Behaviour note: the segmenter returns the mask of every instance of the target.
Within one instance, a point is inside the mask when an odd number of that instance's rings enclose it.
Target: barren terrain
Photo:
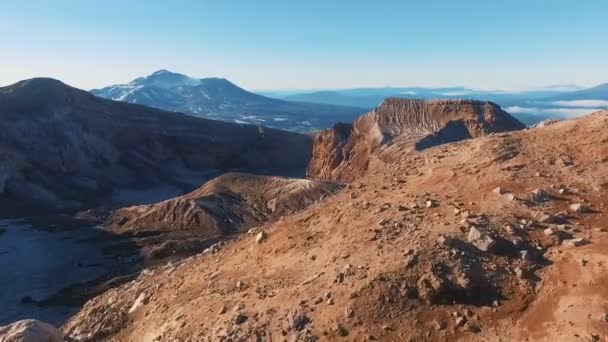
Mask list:
[[[382,151],[388,156],[369,166],[361,176],[335,195],[277,221],[261,225],[227,243],[187,259],[143,271],[138,278],[93,299],[61,329],[73,341],[113,340],[118,341],[187,341],[312,340],[451,341],[456,339],[476,341],[596,341],[608,339],[608,289],[606,285],[608,229],[608,110],[575,120],[560,122],[529,130],[496,134],[418,150],[412,140],[397,140]]]

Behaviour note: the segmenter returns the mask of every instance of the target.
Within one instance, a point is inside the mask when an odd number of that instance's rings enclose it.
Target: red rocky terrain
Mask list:
[[[493,133],[521,128],[520,124],[489,102],[421,102],[388,100],[374,112],[357,120],[350,130],[345,126],[321,135],[335,140],[326,144],[327,151],[344,151],[340,161],[327,153],[327,163],[313,159],[311,175],[320,178],[356,179],[338,192],[299,211],[288,212],[280,220],[252,220],[250,234],[237,235],[233,240],[184,260],[146,269],[135,279],[92,299],[61,329],[69,341],[205,341],[292,340],[469,341],[596,341],[608,339],[608,291],[605,285],[608,268],[604,251],[608,246],[608,111],[599,112],[587,117],[520,131]],[[184,222],[158,214],[166,203],[125,212],[124,230],[149,225],[178,227]],[[385,115],[388,106],[409,114]],[[474,138],[440,145],[456,136]],[[194,204],[206,191],[186,198]],[[235,210],[246,208],[221,201]],[[265,204],[264,195],[253,195]],[[455,108],[470,108],[462,113]]]

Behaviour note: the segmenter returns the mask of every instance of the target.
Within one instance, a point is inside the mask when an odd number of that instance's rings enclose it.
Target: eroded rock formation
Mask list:
[[[373,165],[388,160],[380,154],[397,140],[410,140],[413,148],[420,150],[441,144],[480,136],[490,133],[523,129],[525,126],[494,103],[471,100],[415,100],[391,98],[386,100],[378,107],[371,112],[358,118],[352,125],[337,125],[332,129],[324,131],[317,136],[313,145],[313,156],[306,174],[313,179],[337,179],[350,181],[362,175]]]

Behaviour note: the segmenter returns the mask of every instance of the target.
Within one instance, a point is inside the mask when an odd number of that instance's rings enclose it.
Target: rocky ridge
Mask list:
[[[364,174],[374,165],[391,159],[391,147],[398,139],[402,145],[407,141],[415,150],[421,150],[441,144],[485,135],[491,133],[523,129],[525,126],[494,103],[474,100],[415,100],[391,98],[384,101],[373,111],[358,118],[352,125],[340,124],[317,135],[313,145],[313,156],[307,171],[308,176],[315,179],[337,179],[351,181]]]
[[[244,232],[251,228],[295,213],[333,194],[344,187],[340,183],[237,173],[228,173],[205,183],[202,187],[182,196],[157,203],[123,208],[113,211],[101,223],[107,230],[119,235],[134,237],[144,248],[144,253],[150,259],[161,259],[165,257],[186,256],[203,250],[222,237]]]

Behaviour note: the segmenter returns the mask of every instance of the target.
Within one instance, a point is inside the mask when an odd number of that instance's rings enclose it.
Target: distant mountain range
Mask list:
[[[336,90],[265,92],[254,93],[243,89],[223,78],[206,78],[198,79],[165,70],[160,70],[148,76],[135,79],[129,83],[91,90],[94,95],[105,98],[186,113],[191,115],[237,123],[247,123],[300,132],[311,132],[331,127],[337,122],[352,122],[354,118],[376,107],[386,98],[431,99],[474,99],[494,102],[526,124],[531,125],[546,119],[561,119],[585,114],[608,107],[608,83],[590,88],[583,88],[571,85],[556,85],[536,90],[522,91],[492,91],[478,90],[465,87],[401,87],[359,88]]]
[[[139,199],[132,200],[129,194],[142,189],[163,188],[163,192],[182,193],[199,186],[208,176],[234,169],[279,174],[303,173],[311,154],[311,139],[308,135],[208,119],[100,98],[52,79],[36,78],[0,88],[0,204],[0,214],[9,215],[25,212],[41,212],[138,203]],[[157,195],[148,193],[145,202]]]
[[[307,132],[329,127],[338,121],[350,121],[367,110],[353,106],[343,106],[331,104],[322,104],[281,100],[267,97],[250,92],[243,89],[223,78],[208,78],[198,79],[165,70],[160,70],[148,76],[138,78],[127,84],[115,85],[99,89],[90,90],[92,94],[104,98],[149,106],[166,110],[182,112],[196,116],[238,123],[245,123],[261,125],[269,127],[302,132]]]
[[[464,87],[431,88],[423,87],[394,87],[372,88],[360,88],[336,90],[322,90],[298,93],[290,92],[262,92],[262,94],[285,100],[292,101],[331,104],[345,106],[356,106],[370,109],[376,107],[383,100],[390,97],[416,99],[454,99],[461,98],[493,101],[528,125],[550,118],[560,119],[584,114],[608,107],[608,83],[586,89],[570,85],[564,85],[552,86],[537,90],[525,91],[489,91],[477,90]]]

